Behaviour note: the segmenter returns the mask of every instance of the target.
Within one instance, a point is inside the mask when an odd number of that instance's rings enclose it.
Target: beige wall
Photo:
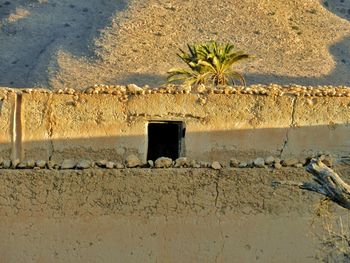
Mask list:
[[[44,262],[95,262],[226,262],[320,262],[314,258],[321,246],[314,233],[324,234],[317,229],[317,220],[311,228],[312,219],[317,219],[312,211],[321,198],[316,194],[306,193],[294,188],[271,188],[271,180],[308,180],[308,176],[303,169],[286,168],[269,172],[265,169],[226,169],[219,171],[211,169],[131,169],[67,171],[49,170],[0,170],[0,248],[1,262],[11,263]]]
[[[171,94],[156,92],[149,94],[139,94],[125,93],[120,95],[106,94],[89,94],[77,92],[71,95],[46,92],[26,92],[22,94],[21,111],[21,128],[17,130],[21,138],[12,151],[21,159],[48,159],[59,160],[70,158],[108,159],[122,161],[129,153],[137,153],[145,162],[147,153],[147,122],[154,120],[175,120],[184,121],[186,128],[186,135],[184,143],[186,156],[199,160],[226,160],[233,157],[245,159],[271,155],[283,157],[293,156],[300,157],[308,156],[322,150],[337,155],[349,155],[350,150],[350,94],[339,96],[325,96],[321,97],[314,95],[310,97],[290,92],[276,92],[276,85],[264,89],[275,91],[267,94],[217,94],[192,92],[188,94]],[[12,148],[10,132],[15,93],[11,92],[4,101],[0,121],[4,127],[1,137],[3,141],[2,148],[5,153]],[[277,90],[284,90],[279,86]]]

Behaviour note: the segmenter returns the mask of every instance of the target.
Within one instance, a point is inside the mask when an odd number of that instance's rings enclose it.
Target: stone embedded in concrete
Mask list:
[[[35,162],[35,166],[42,169],[46,167],[46,161],[44,160],[38,160]]]
[[[173,162],[171,158],[165,157],[162,157],[158,158],[155,162],[155,164],[154,162],[156,168],[167,168],[171,167]]]
[[[96,165],[101,168],[105,168],[108,161],[106,160],[99,160],[95,162]]]
[[[249,165],[245,162],[240,162],[239,164],[239,168],[245,168]]]
[[[254,166],[258,168],[262,168],[265,167],[265,162],[264,158],[258,157],[260,158],[256,158],[253,162]]]
[[[220,170],[222,167],[222,166],[218,161],[214,161],[213,163],[212,161],[211,168],[212,168],[216,170]]]
[[[19,159],[14,159],[16,160],[12,160],[12,167],[13,169],[17,168],[17,166],[21,163]]]
[[[122,164],[123,163],[118,162],[117,162],[115,166],[116,166],[117,169],[122,169],[126,167]]]
[[[150,168],[153,168],[154,167],[154,163],[153,160],[148,160],[147,163]]]
[[[4,169],[8,169],[12,167],[12,161],[10,160],[4,160],[2,165]]]
[[[77,164],[76,168],[79,169],[86,169],[91,168],[92,164],[93,163],[89,160],[80,160]]]
[[[77,163],[75,160],[69,159],[65,159],[62,163],[60,167],[62,169],[74,169],[76,167]]]
[[[115,167],[115,163],[111,161],[108,161],[106,164],[106,168],[109,169],[113,169]]]
[[[177,168],[180,167],[188,166],[188,161],[187,157],[180,157],[175,160],[175,165],[173,166]]]
[[[140,160],[136,155],[132,154],[132,155],[127,156],[126,161],[126,166],[129,168],[133,168],[141,165],[142,164]]]

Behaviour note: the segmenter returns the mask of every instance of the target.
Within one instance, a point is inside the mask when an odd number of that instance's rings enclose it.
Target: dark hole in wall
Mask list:
[[[180,156],[181,152],[182,139],[185,135],[185,131],[184,126],[182,122],[172,121],[160,121],[158,122],[150,122],[148,125],[148,146],[147,159],[153,161],[160,157],[168,157],[174,160]]]

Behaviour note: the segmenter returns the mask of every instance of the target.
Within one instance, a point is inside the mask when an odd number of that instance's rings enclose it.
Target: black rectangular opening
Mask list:
[[[150,122],[148,125],[148,143],[147,160],[155,160],[160,157],[166,157],[170,158],[174,160],[180,156],[181,152],[182,139],[185,135],[185,131],[184,126],[182,122],[174,121],[161,121],[157,122]]]

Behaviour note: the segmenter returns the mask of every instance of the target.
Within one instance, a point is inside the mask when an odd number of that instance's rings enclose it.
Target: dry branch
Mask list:
[[[312,159],[305,170],[313,175],[314,182],[302,182],[304,183],[285,181],[277,182],[273,182],[274,185],[281,185],[296,186],[302,189],[312,191],[323,195],[346,209],[350,209],[350,186],[343,181],[340,176],[331,169],[321,162],[320,160]]]

